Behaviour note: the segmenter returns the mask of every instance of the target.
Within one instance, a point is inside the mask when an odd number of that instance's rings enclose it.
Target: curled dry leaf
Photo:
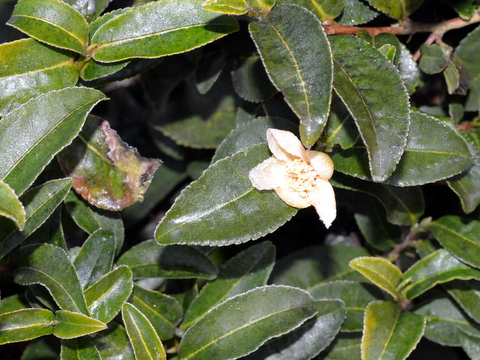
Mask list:
[[[73,187],[83,198],[93,205],[106,210],[117,211],[143,200],[143,196],[151,182],[154,174],[162,162],[158,159],[150,159],[140,156],[137,150],[125,143],[111,127],[106,120],[90,116],[83,129],[73,143],[59,154],[59,161],[66,175],[74,179]]]

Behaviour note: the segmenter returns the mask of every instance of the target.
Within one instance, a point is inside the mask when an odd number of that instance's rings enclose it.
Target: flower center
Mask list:
[[[295,160],[287,162],[287,175],[290,181],[289,185],[291,189],[297,191],[302,198],[306,198],[308,194],[315,186],[315,182],[317,178],[318,174],[313,167],[309,165],[302,160],[296,158]]]

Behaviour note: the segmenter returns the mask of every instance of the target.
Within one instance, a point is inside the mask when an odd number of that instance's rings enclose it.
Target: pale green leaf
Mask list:
[[[342,12],[344,10],[345,4],[344,0],[278,0],[277,3],[280,4],[295,4],[304,7],[314,13],[322,22],[328,20],[332,20],[339,16]]]
[[[94,333],[105,329],[107,325],[100,321],[79,313],[64,310],[60,310],[55,313],[55,315],[58,321],[54,328],[54,335],[60,338],[65,339],[69,339],[79,337],[88,334]]]
[[[244,14],[248,12],[246,0],[205,0],[202,6],[204,9],[215,12],[232,15],[240,15]]]
[[[21,202],[11,187],[0,180],[0,215],[8,218],[14,221],[20,230],[24,229],[26,217],[25,209]]]
[[[367,0],[373,7],[382,12],[397,20],[402,20],[406,18],[416,10],[422,4],[424,0]]]

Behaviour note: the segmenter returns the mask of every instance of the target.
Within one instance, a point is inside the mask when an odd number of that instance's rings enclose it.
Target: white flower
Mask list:
[[[250,171],[249,177],[254,187],[260,190],[275,190],[276,194],[288,205],[298,208],[305,208],[313,205],[324,224],[328,229],[336,216],[336,208],[335,195],[332,187],[328,181],[333,173],[333,162],[327,154],[321,152],[305,149],[299,139],[292,132],[275,129],[267,129],[267,139],[269,148],[273,156],[262,162]]]

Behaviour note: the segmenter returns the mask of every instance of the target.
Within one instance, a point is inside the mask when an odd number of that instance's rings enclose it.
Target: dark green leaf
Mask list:
[[[291,331],[313,316],[317,313],[313,300],[307,292],[296,288],[281,286],[266,286],[257,288],[246,293],[238,295],[221,303],[211,310],[186,331],[181,341],[178,356],[183,359],[193,359],[197,360],[217,358],[234,358],[243,356],[255,350],[268,340]]]
[[[28,308],[30,304],[29,303],[24,295],[21,295],[17,294],[9,296],[5,297],[5,295],[0,302],[0,314]]]
[[[55,313],[55,315],[58,321],[54,328],[54,335],[63,339],[69,339],[74,338],[88,334],[94,333],[102,330],[106,328],[106,325],[100,321],[79,313],[64,310],[60,310]]]
[[[287,102],[300,119],[300,136],[303,143],[308,147],[312,146],[318,139],[327,120],[331,98],[332,70],[332,63],[330,47],[320,21],[310,12],[304,8],[293,5],[281,5],[276,7],[265,17],[264,22],[253,22],[249,24],[250,33],[257,47],[265,67],[273,83],[284,95]],[[316,38],[315,42],[307,42],[304,38]]]
[[[53,333],[53,328],[56,323],[55,316],[50,310],[42,309],[24,309],[0,314],[0,345],[16,342],[24,341],[36,338],[41,336],[48,335]]]
[[[182,1],[166,0],[168,1],[153,2],[137,7],[133,7],[128,11],[102,24],[92,36],[91,43],[95,45],[92,55],[95,60],[102,62],[114,62],[136,57],[145,58],[151,58],[185,52],[206,44],[230,33],[238,30],[238,22],[231,16],[221,16],[205,10],[201,6],[204,0],[188,0]]]
[[[87,114],[98,102],[105,98],[105,94],[93,89],[75,87],[54,91],[41,95],[8,114],[0,123],[0,151],[2,158],[0,165],[0,179],[10,185],[18,195],[24,192],[52,159],[54,155],[71,142],[78,133],[83,125]]]
[[[206,94],[211,88],[216,81],[217,81],[225,66],[227,61],[227,56],[222,52],[209,52],[203,54],[197,62],[195,72],[195,82],[197,89],[200,94]]]
[[[422,71],[428,74],[433,74],[438,73],[444,70],[447,65],[448,61],[447,56],[444,51],[440,46],[435,44],[431,45],[423,44],[420,48],[422,55],[420,59],[419,66]]]
[[[466,281],[462,280],[455,280],[450,282],[442,284],[442,286],[464,311],[473,319],[478,323],[480,323],[480,308],[477,306],[480,301],[480,282],[473,280]]]
[[[61,359],[70,360],[70,359],[97,360],[102,360],[102,357],[90,338],[86,336],[70,339],[63,339],[61,343]]]
[[[181,194],[159,224],[154,234],[159,242],[165,244],[186,244],[225,245],[244,242],[261,237],[281,226],[293,216],[297,210],[287,205],[272,191],[259,191],[254,188],[248,177],[249,170],[270,156],[266,143],[248,148],[245,152],[240,152],[231,157],[220,160],[210,166],[197,181],[192,182]],[[233,233],[232,228],[237,229]]]
[[[387,0],[367,0],[373,7],[382,12],[397,20],[402,20],[406,18],[411,14],[422,4],[424,0],[393,0],[395,1]]]
[[[127,265],[131,270],[135,279],[153,277],[188,278],[198,278],[211,279],[215,277],[217,272],[217,268],[208,257],[198,250],[193,247],[185,246],[164,246],[159,244],[154,240],[148,240],[132,248],[123,254],[119,259],[117,265]]]
[[[122,326],[114,322],[108,323],[108,328],[96,334],[96,336],[92,337],[92,340],[99,351],[103,360],[135,360],[134,354],[125,330]]]
[[[366,23],[372,20],[379,14],[373,10],[365,4],[360,0],[344,0],[345,4],[345,8],[337,21],[340,24],[352,26]]]
[[[269,276],[273,266],[275,254],[275,247],[269,242],[265,242],[252,246],[238,254],[223,264],[220,268],[216,279],[204,286],[198,296],[195,298],[186,312],[182,324],[182,328],[186,329],[202,316],[209,310],[217,305],[221,302],[236,295],[240,294],[257,287],[266,285]]]
[[[478,62],[478,58],[477,45],[480,40],[480,28],[477,27],[466,36],[460,43],[456,48],[454,52],[454,59],[461,61],[462,66],[466,68],[472,78],[476,78],[480,73],[480,63]]]
[[[25,209],[15,193],[11,187],[0,180],[0,215],[8,218],[14,221],[20,230],[24,229],[26,217]]]
[[[369,157],[369,167],[374,181],[383,181],[393,172],[402,155],[407,139],[407,135],[410,122],[410,113],[407,92],[400,76],[394,65],[372,46],[359,38],[346,35],[337,35],[329,38],[331,43],[334,61],[334,88],[345,104],[354,118],[363,140],[366,144]],[[376,85],[371,87],[372,82]]]
[[[102,78],[115,73],[119,71],[129,64],[130,60],[125,60],[120,62],[112,63],[101,63],[94,60],[90,58],[90,61],[84,63],[79,72],[80,76],[83,80],[90,81]]]
[[[7,24],[14,27],[36,39],[56,47],[71,50],[85,55],[88,40],[89,28],[87,21],[81,14],[72,7],[60,0],[19,0]]]
[[[362,333],[358,332],[352,333],[340,333],[335,339],[332,344],[323,355],[325,360],[361,360],[361,341]]]

